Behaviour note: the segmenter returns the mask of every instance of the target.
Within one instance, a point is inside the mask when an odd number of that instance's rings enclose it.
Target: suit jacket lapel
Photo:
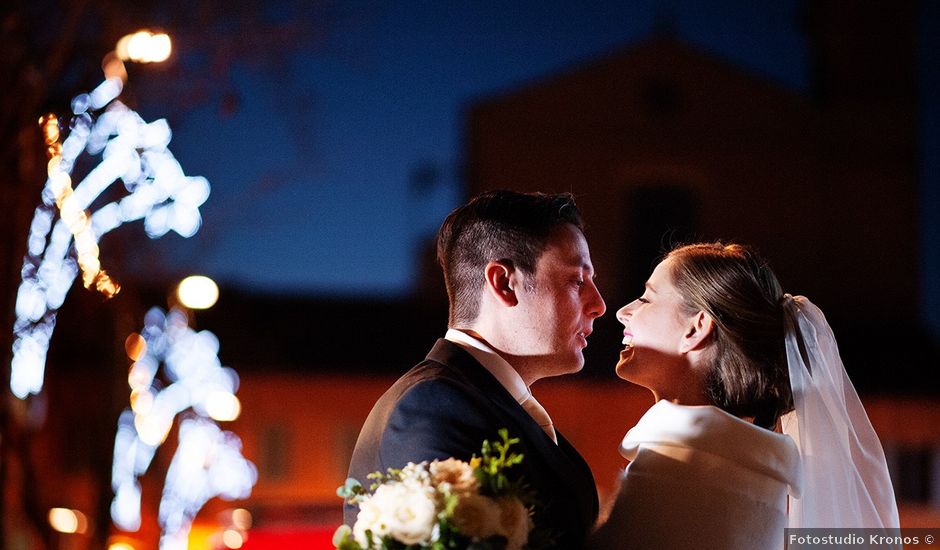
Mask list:
[[[599,505],[595,479],[589,465],[580,454],[561,433],[556,430],[556,435],[558,439],[558,447],[564,454],[567,460],[563,466],[567,468],[559,473],[565,479],[570,479],[574,482],[569,484],[577,497],[581,509],[585,516],[587,526],[592,526],[599,514]]]
[[[591,524],[597,516],[598,506],[595,482],[588,466],[581,456],[561,433],[557,433],[558,439],[557,445],[548,437],[542,429],[490,372],[458,345],[444,339],[439,339],[426,358],[459,370],[460,374],[487,396],[496,407],[513,420],[525,433],[517,434],[528,442],[533,451],[542,456],[552,469],[558,484],[566,485],[576,497],[587,524]]]

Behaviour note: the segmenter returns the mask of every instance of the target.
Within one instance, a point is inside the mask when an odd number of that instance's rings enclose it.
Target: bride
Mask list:
[[[618,311],[617,317],[624,326],[624,348],[616,368],[617,376],[651,390],[656,402],[624,438],[620,451],[630,462],[608,519],[594,534],[588,548],[676,548],[768,549],[784,547],[784,527],[869,528],[898,528],[897,509],[882,447],[843,368],[831,330],[820,310],[806,299],[785,294],[769,266],[746,245],[693,244],[675,249],[654,269],[642,296]]]

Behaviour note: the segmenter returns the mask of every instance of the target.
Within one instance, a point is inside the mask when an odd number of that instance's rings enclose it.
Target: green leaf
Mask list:
[[[341,525],[335,532],[332,540],[334,547],[338,550],[364,550],[352,536],[352,529],[346,525]]]
[[[344,485],[338,487],[336,492],[338,496],[347,500],[356,496],[363,494],[365,491],[360,482],[353,478],[347,478]]]

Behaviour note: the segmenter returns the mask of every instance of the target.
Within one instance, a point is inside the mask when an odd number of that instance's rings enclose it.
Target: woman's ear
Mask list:
[[[689,318],[685,333],[680,344],[680,353],[686,353],[702,349],[709,343],[711,335],[714,329],[714,321],[710,314],[704,311],[700,311]]]
[[[496,261],[491,261],[484,267],[485,285],[489,294],[495,298],[498,302],[508,307],[512,307],[518,304],[518,299],[515,292],[515,270],[511,265],[504,262]]]

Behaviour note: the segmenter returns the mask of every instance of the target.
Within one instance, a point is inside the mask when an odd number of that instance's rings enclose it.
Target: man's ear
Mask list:
[[[496,261],[491,261],[484,267],[485,284],[487,291],[499,302],[511,308],[519,303],[515,291],[516,283],[515,270],[511,265],[504,262]]]
[[[684,335],[680,343],[680,352],[685,353],[703,349],[710,341],[712,333],[714,329],[714,321],[711,315],[704,311],[699,311],[689,318]]]

